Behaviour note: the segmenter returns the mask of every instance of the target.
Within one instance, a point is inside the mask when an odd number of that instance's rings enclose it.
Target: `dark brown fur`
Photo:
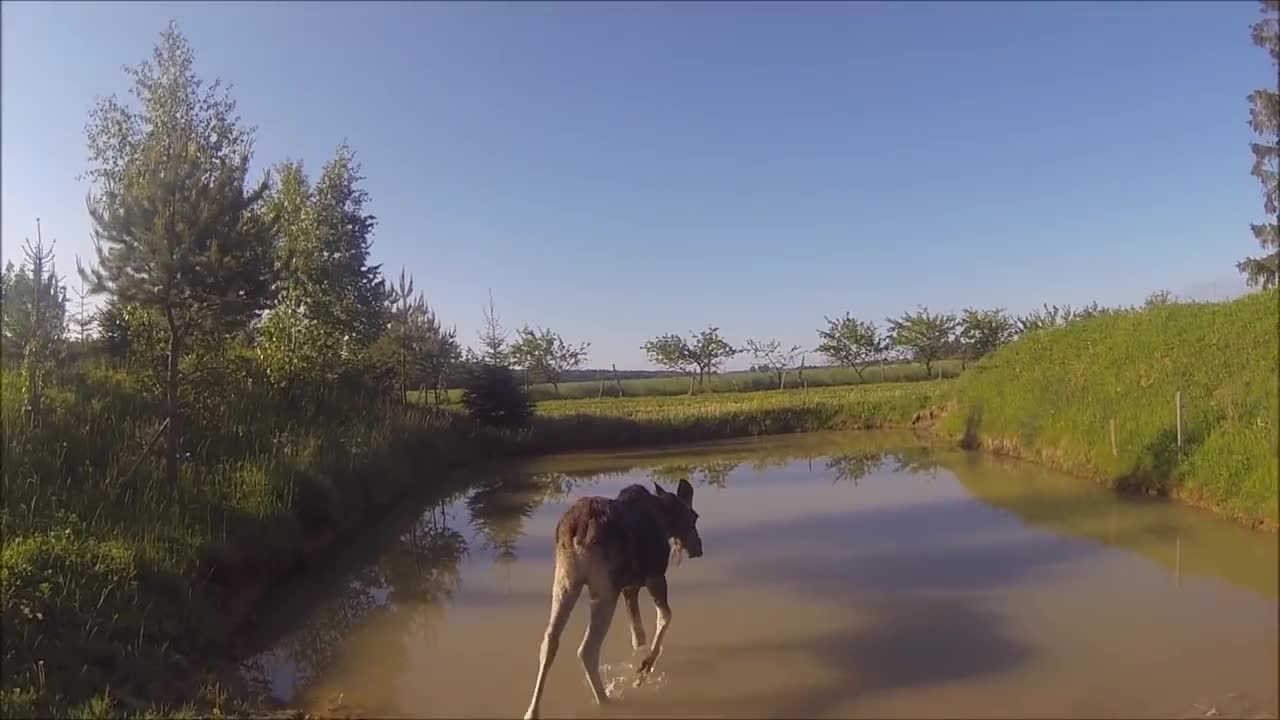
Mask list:
[[[565,511],[555,529],[556,563],[551,602],[551,614],[541,647],[538,676],[526,718],[537,717],[546,674],[556,654],[563,629],[582,589],[588,589],[591,600],[591,618],[579,652],[597,703],[607,702],[607,694],[599,675],[599,654],[620,594],[625,599],[631,624],[633,646],[637,649],[647,644],[638,606],[639,588],[646,587],[658,610],[658,625],[652,648],[640,665],[636,682],[638,686],[653,667],[660,653],[672,612],[668,604],[666,574],[673,544],[695,558],[702,554],[702,543],[696,528],[697,514],[692,507],[693,489],[686,479],[679,481],[677,493],[667,492],[655,483],[653,492],[638,484],[625,487],[616,498],[588,497],[579,499]]]
[[[565,512],[556,528],[557,548],[597,547],[602,549],[609,565],[611,582],[619,589],[639,588],[650,578],[666,574],[670,557],[670,537],[662,519],[662,501],[641,485],[630,485],[622,490],[617,498],[587,497],[579,499]]]

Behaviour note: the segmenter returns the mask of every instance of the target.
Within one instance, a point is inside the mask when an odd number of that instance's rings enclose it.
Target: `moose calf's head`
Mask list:
[[[698,518],[697,512],[693,510],[692,503],[694,489],[687,479],[681,479],[674,494],[667,491],[654,482],[655,493],[661,503],[665,523],[670,537],[679,549],[686,551],[690,558],[697,558],[703,555],[702,543],[696,525]]]

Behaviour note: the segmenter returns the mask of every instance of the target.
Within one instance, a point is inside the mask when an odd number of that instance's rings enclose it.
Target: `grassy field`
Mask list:
[[[230,630],[272,584],[320,561],[339,538],[360,532],[408,493],[427,498],[454,493],[461,465],[492,458],[556,450],[599,449],[771,433],[881,426],[909,422],[916,412],[939,402],[948,381],[675,397],[543,402],[531,429],[510,434],[477,427],[454,408],[403,407],[369,398],[333,396],[298,405],[263,395],[258,383],[230,378],[210,385],[218,398],[193,396],[186,431],[190,450],[177,488],[166,487],[159,461],[135,463],[160,424],[153,397],[138,378],[120,371],[90,368],[46,392],[44,422],[31,430],[21,418],[21,388],[16,375],[3,377],[3,501],[0,517],[5,542],[0,554],[0,601],[3,612],[3,686],[0,715],[12,716],[80,711],[97,714],[179,708],[193,698],[214,698],[194,712],[217,708],[217,665],[228,656]]]
[[[1280,394],[1277,387],[1280,319],[1277,290],[1269,290],[1228,303],[1178,304],[1092,319],[1027,337],[998,351],[969,370],[955,385],[955,407],[942,422],[945,432],[995,450],[1035,459],[1071,472],[1089,475],[1118,488],[1170,495],[1252,524],[1276,527]],[[1182,445],[1178,445],[1176,393],[1181,393]],[[1114,454],[1111,442],[1111,421],[1115,426]]]
[[[853,368],[820,366],[805,368],[804,377],[809,388],[920,381],[928,379],[923,363],[897,363],[866,368],[861,379]],[[618,398],[617,386],[613,378],[606,378],[603,387],[599,381],[561,382],[559,396],[550,383],[532,383],[529,388],[530,396],[535,402],[563,399],[595,399],[601,397]],[[717,374],[707,379],[705,386],[699,393],[725,393],[775,391],[779,389],[776,375],[760,372],[736,371]],[[621,380],[624,397],[682,396],[689,394],[690,380],[686,375],[665,377],[629,378]],[[933,377],[953,378],[961,374],[960,360],[943,360],[933,363]],[[793,370],[786,375],[787,389],[798,389],[800,384]],[[450,401],[456,403],[460,398],[461,390],[450,390]]]

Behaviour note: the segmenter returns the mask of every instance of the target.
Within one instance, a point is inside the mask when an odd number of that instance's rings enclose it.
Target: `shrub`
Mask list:
[[[506,368],[487,363],[479,363],[468,371],[461,402],[471,417],[481,424],[495,427],[524,428],[528,426],[534,410],[521,384],[512,371]]]

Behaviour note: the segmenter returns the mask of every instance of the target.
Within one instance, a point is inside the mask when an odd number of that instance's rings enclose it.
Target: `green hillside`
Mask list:
[[[1274,288],[1227,303],[1175,304],[1088,319],[1061,328],[1034,333],[992,354],[962,376],[955,386],[955,403],[941,423],[944,431],[990,449],[1036,459],[1069,471],[1089,475],[1121,489],[1167,494],[1254,524],[1277,526],[1277,422],[1280,411],[1277,383],[1280,328],[1279,296]],[[1178,446],[1176,394],[1181,392],[1182,446]],[[1114,455],[1110,427],[1114,418]]]

